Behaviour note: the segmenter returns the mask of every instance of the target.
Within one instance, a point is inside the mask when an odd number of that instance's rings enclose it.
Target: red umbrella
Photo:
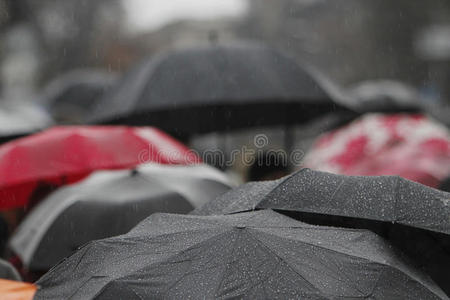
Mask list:
[[[185,164],[198,162],[199,158],[185,146],[159,130],[150,127],[98,126],[65,126],[61,127],[55,127],[37,134],[16,140],[0,146],[0,209],[7,209],[26,205],[31,196],[38,186],[46,185],[57,186],[74,182],[80,180],[94,170],[129,168],[145,162],[156,162],[164,164]]]
[[[314,169],[348,175],[398,175],[411,180],[434,187],[438,186],[440,181],[447,177],[450,173],[450,132],[444,127],[420,114],[395,114],[391,115],[377,114],[368,114],[344,127],[321,136],[305,158],[304,165]]]

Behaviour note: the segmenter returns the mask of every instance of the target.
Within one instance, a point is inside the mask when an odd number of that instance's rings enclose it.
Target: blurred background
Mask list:
[[[448,102],[450,91],[449,85],[450,33],[450,4],[444,0],[423,1],[349,0],[342,2],[322,0],[232,0],[224,2],[201,0],[182,1],[132,0],[89,1],[85,0],[1,0],[0,4],[1,48],[1,89],[3,98],[17,97],[21,99],[30,97],[52,79],[62,73],[79,68],[101,68],[111,72],[122,72],[142,57],[170,49],[210,43],[211,39],[226,42],[245,39],[259,40],[280,49],[298,59],[310,62],[339,83],[346,86],[363,80],[389,78],[400,80],[416,87],[432,102]]]
[[[0,0],[0,95],[5,108],[13,106],[15,110],[32,110],[26,120],[28,128],[45,127],[52,123],[75,124],[84,123],[86,111],[90,110],[89,101],[102,95],[126,71],[146,58],[173,50],[215,44],[224,45],[243,40],[263,43],[281,51],[298,61],[313,66],[349,95],[354,93],[371,95],[371,82],[381,82],[382,86],[374,91],[389,89],[394,81],[393,94],[419,101],[420,106],[443,123],[449,123],[450,87],[450,2],[443,0],[423,1],[355,0],[339,1],[317,0],[231,0],[227,1],[187,0],[165,1],[159,0],[64,0]],[[296,127],[289,131],[283,126],[264,129],[272,148],[285,147],[307,151],[319,134],[335,126],[320,120],[300,128]],[[252,146],[251,137],[261,130],[245,129],[240,131],[197,135],[184,141],[196,150],[215,149],[230,150],[242,145]],[[58,92],[66,99],[74,98],[72,105],[66,101],[64,106],[53,106],[51,111],[43,103],[47,99],[58,99]],[[73,82],[82,80],[89,84],[96,83],[103,88],[88,90],[82,97]],[[244,172],[238,163],[235,167],[237,173]],[[223,164],[213,162],[217,167],[224,168]]]

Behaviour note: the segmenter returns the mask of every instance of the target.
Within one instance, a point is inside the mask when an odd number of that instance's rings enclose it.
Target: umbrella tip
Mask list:
[[[139,171],[135,168],[133,168],[130,173],[132,175],[130,176],[135,176],[139,174]]]

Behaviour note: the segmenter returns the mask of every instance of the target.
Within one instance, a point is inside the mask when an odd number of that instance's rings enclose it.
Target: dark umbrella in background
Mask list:
[[[347,92],[349,93],[354,102],[353,108],[359,112],[363,113],[370,112],[383,112],[387,113],[392,112],[418,112],[423,111],[423,108],[425,99],[421,99],[419,93],[415,88],[404,83],[393,80],[374,80],[361,82],[349,88]]]
[[[0,260],[0,278],[3,279],[14,280],[19,281],[22,279],[21,278],[17,270],[8,262],[1,259]]]
[[[276,181],[251,182],[228,192],[193,212],[193,214],[207,215],[228,214],[257,209],[276,209],[305,222],[315,224],[369,229],[385,237],[417,262],[444,289],[449,292],[448,280],[450,272],[450,194],[394,176],[350,176],[338,175],[306,169],[304,169]]]
[[[247,43],[242,43],[229,46],[213,46],[182,50],[154,57],[136,66],[99,102],[92,114],[91,122],[135,125],[144,124],[156,126],[176,136],[187,137],[198,134],[216,131],[224,131],[255,126],[270,125],[289,125],[307,122],[319,116],[339,112],[348,117],[354,115],[350,110],[332,100],[331,95],[320,86],[319,82],[308,68],[298,65],[295,61],[268,47]]]
[[[81,69],[62,74],[48,84],[43,91],[40,97],[40,101],[47,109],[56,121],[60,123],[83,123],[98,100],[114,83],[117,78],[116,74],[102,70],[90,69]]]
[[[49,115],[40,107],[32,103],[17,101],[6,101],[0,100],[0,144],[7,142],[11,140],[37,132],[52,125],[53,121]]]
[[[126,235],[92,242],[58,265],[37,282],[40,287],[35,299],[58,299],[62,298],[87,299],[147,299],[160,298],[225,299],[234,298],[257,299],[291,298],[296,299],[363,298],[377,298],[390,299],[399,298],[446,299],[445,295],[423,274],[404,263],[388,244],[370,231],[311,226],[267,210],[224,216],[194,216],[163,214],[154,214],[142,222]]]
[[[141,166],[134,170],[96,172],[80,183],[57,190],[39,204],[23,221],[10,240],[10,248],[20,259],[25,269],[31,271],[47,271],[60,260],[69,255],[79,247],[90,241],[126,233],[139,222],[151,214],[157,212],[186,213],[225,192],[230,188],[230,183],[225,174],[211,167],[201,164],[186,166],[166,166],[155,164],[149,164]]]

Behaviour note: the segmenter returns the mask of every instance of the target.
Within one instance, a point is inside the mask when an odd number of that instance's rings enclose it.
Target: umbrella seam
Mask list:
[[[287,176],[279,183],[266,194],[255,206],[256,209],[259,203],[260,204],[265,200],[272,194],[282,185],[286,183],[292,179],[298,174],[306,171],[311,169],[305,168],[303,168]]]
[[[251,235],[248,235],[249,237],[253,239],[259,244],[263,247],[265,248],[271,253],[278,258],[287,265],[288,268],[290,269],[306,282],[309,284],[315,289],[326,299],[330,299],[331,298],[327,298],[321,290],[309,281],[299,273],[296,269],[289,265],[287,261],[283,258],[280,256],[267,245],[256,237]]]
[[[294,240],[311,246],[332,252],[342,255],[350,257],[356,257],[369,262],[372,263],[378,264],[391,267],[391,268],[398,269],[397,267],[392,265],[386,260],[385,262],[381,262],[373,260],[371,260],[368,258],[360,256],[361,255],[350,254],[333,249],[328,248],[323,246],[316,245],[306,241],[296,240]],[[261,231],[260,232],[264,234],[268,234],[274,236],[278,238],[285,238],[269,232]]]
[[[229,268],[228,264],[231,259],[232,256],[235,251],[237,242],[241,236],[237,235],[236,239],[234,242],[229,255],[228,256],[226,260],[226,263],[224,271],[221,279],[214,292],[214,296],[216,297],[218,296],[216,296],[219,290],[221,289],[223,281],[225,280],[226,274]]]

